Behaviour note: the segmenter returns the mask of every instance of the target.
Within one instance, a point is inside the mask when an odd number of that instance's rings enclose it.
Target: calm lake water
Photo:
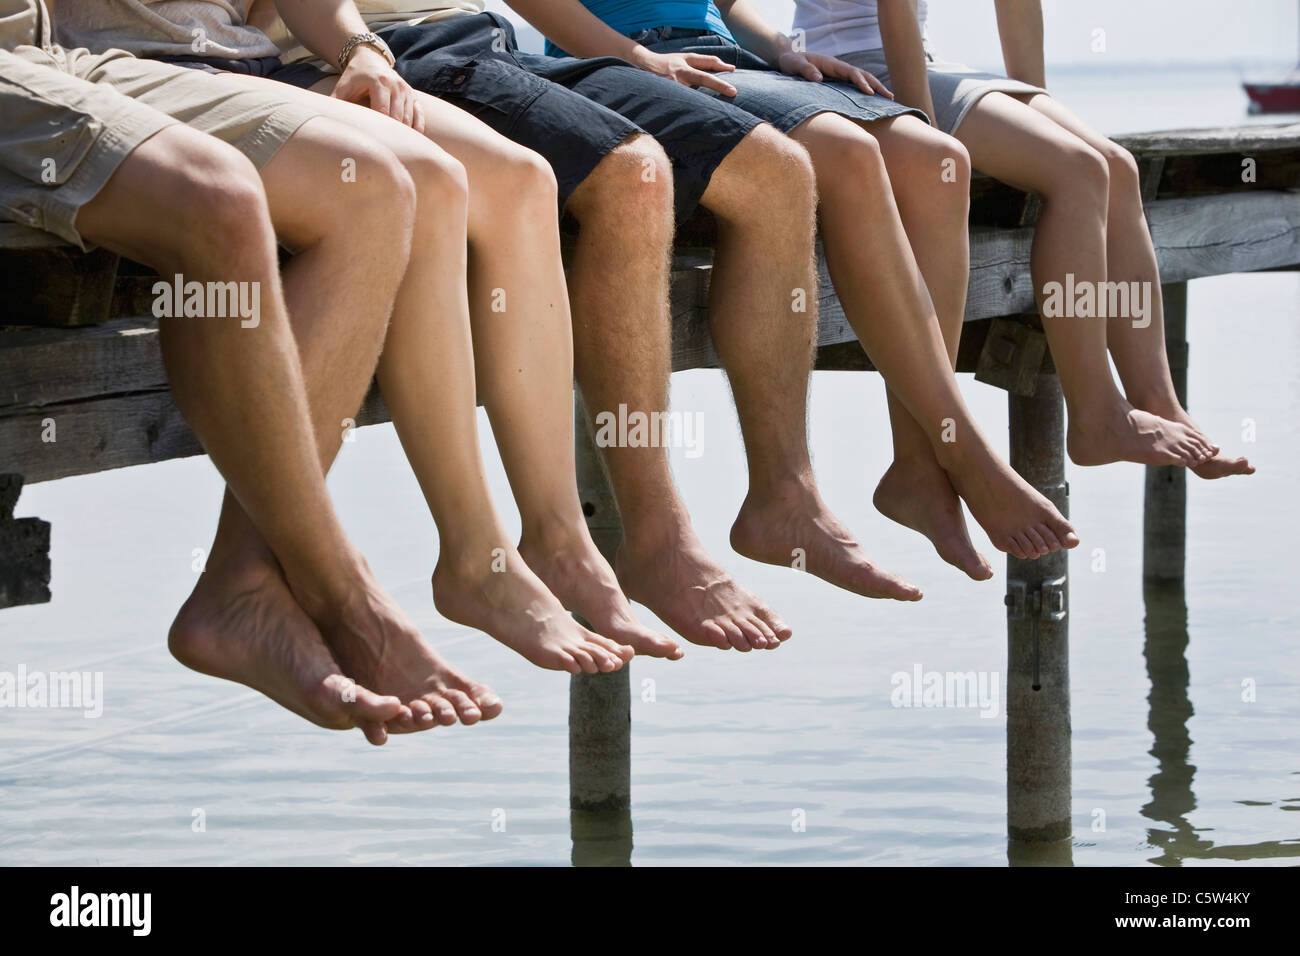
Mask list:
[[[567,676],[539,671],[486,637],[440,619],[428,593],[437,537],[389,426],[365,429],[345,448],[330,481],[345,522],[378,574],[440,650],[502,693],[507,711],[493,723],[394,739],[382,749],[310,726],[252,692],[185,671],[165,652],[166,627],[194,583],[193,550],[209,546],[222,484],[205,458],[31,486],[18,509],[54,522],[54,603],[0,612],[0,670],[90,670],[104,673],[104,713],[96,720],[66,709],[0,711],[0,864],[566,864],[573,853],[567,779]],[[673,461],[706,545],[793,624],[797,636],[777,653],[738,655],[690,647],[683,662],[633,662],[633,807],[630,820],[596,821],[596,838],[632,828],[633,864],[826,863],[999,865],[1006,862],[1004,709],[902,709],[891,706],[892,674],[914,670],[1003,673],[1006,657],[1002,575],[978,585],[938,561],[925,541],[878,516],[869,495],[890,458],[883,391],[878,377],[822,372],[813,379],[812,444],[826,497],[882,564],[908,575],[927,591],[919,606],[863,601],[793,571],[752,564],[728,551],[726,530],[745,489],[744,464],[729,395],[718,372],[676,375],[673,406],[703,415],[703,457]],[[1259,474],[1210,484],[1190,477],[1186,593],[1144,604],[1141,576],[1142,468],[1069,469],[1072,516],[1084,539],[1071,564],[1074,864],[1293,864],[1300,859],[1300,661],[1293,535],[1300,450],[1300,273],[1201,279],[1190,289],[1190,409],[1229,452],[1250,454]],[[1059,76],[1059,95],[1109,131],[1229,124],[1246,120],[1235,72]],[[1005,395],[963,377],[964,392],[987,431],[1005,441]],[[497,499],[517,523],[490,437],[484,443]],[[594,850],[619,859],[618,838]],[[791,829],[795,810],[805,812],[806,831]]]

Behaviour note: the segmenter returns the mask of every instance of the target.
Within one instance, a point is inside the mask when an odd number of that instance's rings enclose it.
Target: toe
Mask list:
[[[409,707],[416,723],[420,725],[428,724],[433,721],[433,717],[432,710],[427,702],[421,698],[410,702]]]
[[[632,646],[618,642],[595,633],[591,639],[608,653],[614,656],[624,663],[629,662],[635,656],[636,652]]]
[[[482,685],[473,684],[468,687],[467,692],[477,704],[484,720],[489,720],[499,716],[503,709],[503,703],[498,695],[489,688]]]
[[[457,722],[457,716],[456,711],[452,703],[442,696],[437,694],[428,694],[423,698],[429,706],[437,724],[443,726],[449,726]]]
[[[384,724],[380,722],[365,722],[359,725],[368,742],[376,746],[381,746],[386,743],[388,735]]]
[[[462,724],[471,725],[478,722],[483,717],[476,704],[464,691],[453,689],[445,691],[444,695],[454,708],[456,715]]]
[[[752,615],[750,619],[751,627],[758,631],[764,641],[764,647],[768,649],[775,648],[780,646],[780,642],[768,624],[756,615]]]
[[[1045,541],[1039,533],[1038,528],[1034,526],[1029,526],[1023,533],[1023,537],[1027,539],[1033,550],[1037,556],[1044,556],[1050,551]]]
[[[752,649],[744,634],[736,622],[729,619],[723,619],[718,622],[725,632],[728,646],[742,652],[747,652]]]
[[[1063,549],[1063,545],[1050,525],[1042,524],[1037,529],[1040,537],[1044,542],[1050,553]]]
[[[589,674],[594,674],[600,671],[590,654],[583,647],[577,646],[568,647],[568,653],[578,665],[582,672]]]
[[[767,640],[764,631],[760,628],[756,619],[750,613],[737,617],[736,622],[744,640],[751,649],[767,649]]]
[[[716,647],[720,649],[731,649],[731,644],[726,629],[716,620],[704,620],[695,632],[695,642],[702,645]]]
[[[760,607],[757,612],[758,616],[763,619],[778,641],[784,642],[792,636],[792,628],[776,613],[765,607]]]

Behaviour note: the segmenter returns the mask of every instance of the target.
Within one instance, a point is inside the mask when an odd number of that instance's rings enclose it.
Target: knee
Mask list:
[[[469,178],[469,187],[475,195],[475,202],[482,200],[494,211],[493,219],[524,207],[531,211],[542,208],[553,212],[556,208],[558,187],[554,173],[549,163],[536,152],[513,143],[505,142],[482,163],[482,170],[476,166]]]
[[[1118,144],[1108,140],[1099,150],[1107,165],[1112,193],[1140,193],[1140,174],[1137,162],[1130,152]]]
[[[672,229],[674,192],[671,162],[660,144],[649,136],[638,136],[624,142],[606,155],[570,198],[568,208],[581,222],[593,219],[631,220],[642,224],[665,223],[668,229]]]
[[[759,150],[760,170],[755,177],[762,186],[764,196],[778,202],[782,198],[798,207],[811,211],[815,206],[817,191],[817,178],[819,170],[815,170],[813,157],[805,146],[772,127],[764,125],[756,128],[745,138]],[[879,146],[871,139],[868,151],[873,149],[879,159]]]
[[[331,232],[342,227],[353,231],[370,228],[380,229],[387,235],[409,235],[416,214],[417,192],[413,177],[404,164],[387,146],[351,130],[339,127],[329,146],[320,150],[324,162],[313,175],[334,180],[331,187],[341,181],[343,188],[329,188],[328,195],[339,197],[319,212],[330,219],[321,226]]]
[[[953,137],[928,128],[916,144],[916,149],[903,154],[890,171],[892,185],[901,205],[916,209],[929,209],[964,218],[968,213],[972,170],[970,155],[965,146]]]
[[[178,257],[181,261],[208,267],[252,254],[261,254],[274,247],[274,236],[266,194],[256,167],[239,150],[214,140],[200,152],[190,151],[168,170],[160,170],[152,195],[159,204],[159,215],[150,217],[157,227],[152,232],[160,245],[156,252],[160,259],[170,261]],[[249,241],[255,236],[265,242]]]
[[[952,136],[940,135],[937,143],[932,152],[931,160],[941,172],[940,181],[946,184],[955,184],[959,186],[968,199],[972,172],[972,165],[969,153],[964,145]]]
[[[1063,145],[1051,156],[1046,159],[1049,176],[1046,197],[1049,201],[1077,196],[1092,204],[1099,202],[1104,207],[1108,200],[1110,185],[1110,169],[1106,159],[1102,154],[1081,139],[1074,139]]]
[[[459,222],[461,229],[465,226],[469,201],[469,178],[464,166],[453,157],[429,141],[427,147],[399,157],[399,161],[411,181],[414,198],[415,222],[417,227],[441,228],[451,221]]]

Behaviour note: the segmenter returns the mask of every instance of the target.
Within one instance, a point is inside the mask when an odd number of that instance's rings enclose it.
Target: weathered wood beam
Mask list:
[[[23,324],[65,326],[93,325],[109,319],[118,259],[115,254],[101,249],[86,253],[70,246],[6,250],[0,256],[0,324]]]
[[[14,511],[23,483],[23,477],[15,474],[0,474],[0,608],[48,602],[51,598],[50,527],[49,523],[35,518],[14,518]]]

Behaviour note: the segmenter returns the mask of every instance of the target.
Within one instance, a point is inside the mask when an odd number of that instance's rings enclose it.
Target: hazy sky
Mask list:
[[[1176,62],[1241,63],[1276,61],[1292,64],[1300,57],[1298,49],[1297,0],[1043,0],[1047,33],[1046,46],[1049,65],[1084,65],[1114,62],[1127,64]],[[991,0],[930,0],[932,41],[942,55],[981,66],[995,66],[1001,63]],[[782,30],[790,29],[794,0],[754,0],[771,22]],[[1094,29],[1105,29],[1107,53],[1096,54],[1091,51]],[[502,0],[489,0],[489,8],[509,13]]]

